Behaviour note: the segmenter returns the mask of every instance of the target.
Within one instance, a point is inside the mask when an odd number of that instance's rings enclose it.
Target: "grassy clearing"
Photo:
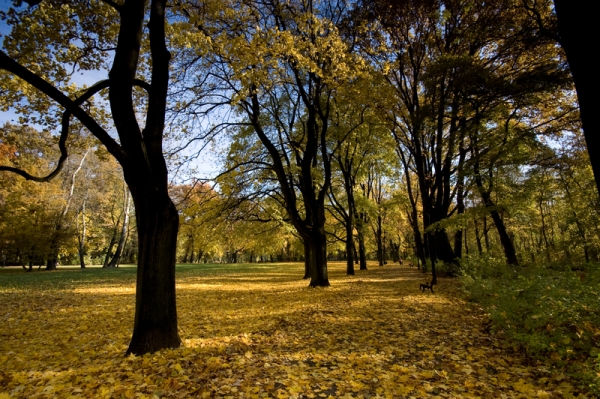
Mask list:
[[[426,279],[413,269],[397,266],[375,267],[351,277],[344,275],[344,264],[330,264],[331,289],[311,289],[299,278],[304,273],[302,264],[210,265],[178,266],[177,273],[179,322],[183,344],[181,348],[139,357],[123,357],[131,332],[134,307],[135,268],[130,267],[108,270],[97,269],[31,273],[0,270],[0,318],[2,325],[0,342],[0,398],[59,398],[76,397],[99,398],[178,398],[190,397],[257,398],[263,397],[308,398],[338,397],[441,398],[477,397],[492,398],[568,398],[579,395],[567,376],[555,373],[543,362],[529,363],[522,356],[504,349],[503,342],[485,331],[487,317],[461,299],[457,281],[442,279],[434,294],[420,292],[417,285]]]

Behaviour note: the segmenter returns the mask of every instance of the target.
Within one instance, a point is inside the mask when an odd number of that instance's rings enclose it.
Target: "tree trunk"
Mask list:
[[[126,200],[125,201],[124,215],[124,219],[118,244],[115,253],[107,267],[118,267],[122,254],[127,234],[127,230],[129,225],[129,216],[131,197],[127,190],[125,193]]]
[[[600,89],[599,80],[596,63],[592,62],[590,49],[587,44],[597,42],[597,28],[595,19],[597,14],[595,2],[585,1],[554,0],[560,38],[560,43],[566,54],[573,78],[577,94],[579,104],[581,121],[598,193],[600,193],[600,157],[595,155],[600,146],[600,119],[596,116],[599,106],[598,93]]]
[[[310,274],[310,287],[323,287],[330,286],[327,269],[327,258],[326,235],[324,227],[311,229],[310,235],[304,238],[306,244],[308,242],[308,256],[304,263]]]
[[[307,239],[303,239],[304,245],[304,256],[305,270],[303,279],[308,279],[311,277],[310,266],[310,261],[311,255],[310,246]]]
[[[383,233],[382,228],[382,220],[381,215],[378,215],[377,220],[377,224],[374,232],[375,234],[376,241],[377,245],[377,259],[380,267],[384,265],[384,263],[383,242],[382,237]]]
[[[501,217],[495,208],[495,204],[491,198],[490,192],[483,187],[483,182],[479,172],[478,166],[476,163],[476,174],[475,179],[477,187],[478,188],[482,199],[486,208],[491,208],[490,214],[494,222],[499,235],[501,243],[503,247],[507,263],[510,265],[517,265],[519,264],[515,249],[512,241],[506,230],[505,226]],[[487,232],[486,235],[486,248],[489,244],[487,238]],[[484,223],[484,233],[486,229],[486,225]]]
[[[347,266],[346,271],[347,275],[355,275],[354,264],[354,253],[355,251],[354,246],[354,242],[353,233],[354,227],[352,222],[354,218],[351,214],[346,224],[346,258]],[[352,211],[350,209],[349,213]]]
[[[506,230],[504,223],[497,211],[493,210],[491,213],[492,218],[496,226],[504,251],[507,262],[510,265],[519,265],[518,258],[517,258],[515,249],[512,241]]]
[[[116,242],[117,236],[117,226],[114,227],[111,239],[111,240],[107,249],[105,257],[103,264],[103,268],[107,268],[109,264],[109,260],[111,259],[111,255],[112,249],[114,246]]]
[[[435,240],[436,258],[446,263],[451,263],[455,262],[455,255],[449,240],[448,234],[445,229],[437,229],[434,234],[435,236]]]
[[[84,255],[85,257],[85,240],[86,232],[85,209],[85,199],[82,204],[81,212],[82,223],[81,221],[82,228],[81,233],[78,237],[79,244],[78,249],[79,256],[80,260],[80,265],[81,269],[86,269]]]
[[[177,245],[177,234],[179,222],[179,215],[166,190],[162,193],[154,188],[138,187],[128,181],[135,207],[136,220],[138,228],[138,257],[136,296],[136,308],[133,335],[127,353],[139,355],[162,349],[179,347],[180,343],[177,326],[175,284],[175,261]]]
[[[483,230],[484,240],[486,249],[486,253],[490,251],[490,247],[489,236],[488,234],[489,230],[487,224],[487,216],[484,216],[483,221]]]
[[[476,241],[478,249],[479,255],[482,255],[483,251],[483,249],[481,241],[481,235],[480,235],[478,226],[477,219],[474,219],[474,224]]]

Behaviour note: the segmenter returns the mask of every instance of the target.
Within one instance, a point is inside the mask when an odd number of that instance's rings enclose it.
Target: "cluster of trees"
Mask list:
[[[79,238],[88,213],[86,184],[77,185],[88,158],[102,153],[119,164],[133,201],[137,231],[138,275],[134,332],[128,353],[140,354],[179,345],[175,298],[175,263],[178,251],[188,261],[211,251],[209,223],[219,217],[220,253],[233,261],[244,249],[262,255],[261,245],[277,247],[284,236],[287,255],[302,252],[311,286],[328,286],[327,261],[332,241],[344,245],[349,273],[353,273],[355,261],[364,269],[369,244],[383,265],[386,252],[411,249],[420,264],[429,264],[436,283],[436,261],[450,266],[468,252],[500,251],[513,266],[543,254],[547,260],[598,257],[597,198],[582,143],[581,118],[564,48],[573,72],[588,146],[594,136],[585,87],[586,72],[575,44],[580,33],[571,8],[558,1],[559,21],[550,0],[417,0],[360,2],[337,0],[247,1],[86,0],[82,1],[50,0],[31,2],[29,8],[18,0],[0,15],[9,29],[0,52],[1,107],[15,109],[27,121],[61,132],[55,136],[30,132],[29,136],[58,142],[57,161],[49,161],[50,152],[33,150],[29,155],[9,139],[2,139],[3,169],[31,181],[50,181],[63,169],[62,197],[53,205],[43,205],[55,232],[47,244],[23,244],[21,257],[39,247],[50,268],[56,264],[59,236],[74,224]],[[219,136],[228,140],[228,150],[215,192],[202,184],[174,188],[169,182],[170,156],[189,157],[194,143]],[[83,89],[71,83],[75,72],[109,70],[108,78]],[[90,148],[69,159],[66,145]],[[82,145],[87,134],[97,141]],[[129,208],[125,194],[121,210]]]
[[[78,142],[73,144],[74,154],[67,160],[61,173],[49,183],[41,184],[23,179],[15,174],[6,174],[0,182],[0,253],[2,265],[20,265],[31,271],[34,265],[49,270],[55,270],[58,264],[78,264],[84,269],[87,263],[101,264],[105,267],[114,267],[123,262],[134,262],[137,250],[134,230],[135,226],[128,223],[132,213],[130,197],[118,165],[90,140],[82,136]],[[0,128],[0,159],[2,164],[24,169],[37,174],[46,174],[51,171],[58,155],[56,150],[57,138],[46,132],[37,131],[30,127],[13,125],[8,123]]]

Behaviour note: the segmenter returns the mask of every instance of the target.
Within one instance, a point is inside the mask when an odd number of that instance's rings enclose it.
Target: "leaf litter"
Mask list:
[[[301,264],[242,265],[206,271],[200,267],[178,267],[177,292],[181,347],[139,357],[123,356],[130,338],[134,311],[135,283],[131,273],[103,280],[75,280],[69,284],[0,285],[0,321],[0,398],[278,398],[516,398],[584,398],[567,377],[510,349],[502,339],[487,332],[487,317],[481,310],[463,299],[456,280],[442,278],[434,294],[419,291],[418,287],[424,278],[417,270],[399,266],[372,267],[353,276],[345,276],[343,264],[333,263],[330,267],[331,288],[307,288],[307,282],[298,278],[304,272]]]

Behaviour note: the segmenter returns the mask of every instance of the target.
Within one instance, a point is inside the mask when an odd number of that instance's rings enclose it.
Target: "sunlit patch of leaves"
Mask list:
[[[444,398],[471,397],[502,398],[569,398],[579,395],[565,376],[552,373],[545,363],[529,364],[521,357],[505,350],[502,342],[485,331],[486,318],[478,309],[470,309],[460,296],[455,280],[441,280],[435,294],[419,292],[418,285],[424,277],[413,269],[397,266],[375,267],[351,277],[344,275],[344,264],[330,264],[331,289],[310,289],[302,279],[303,266],[299,264],[186,265],[178,268],[178,309],[182,348],[137,357],[123,357],[131,332],[134,307],[134,269],[71,271],[21,274],[0,272],[0,318],[2,325],[0,348],[0,398],[183,398],[187,397],[258,398],[325,398],[329,397]]]

